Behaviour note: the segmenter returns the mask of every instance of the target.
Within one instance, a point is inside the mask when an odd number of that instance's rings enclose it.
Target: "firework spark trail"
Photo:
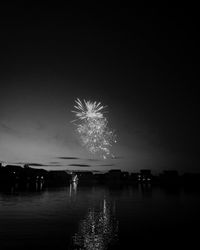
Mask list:
[[[71,112],[75,113],[76,118],[73,122],[77,121],[80,123],[76,124],[76,130],[79,134],[83,145],[92,153],[96,153],[99,152],[103,154],[104,159],[111,154],[110,149],[113,143],[116,143],[116,136],[114,131],[110,130],[108,126],[108,121],[104,115],[106,106],[102,106],[100,102],[83,101],[82,103],[80,99],[75,100],[76,105],[73,107],[77,110]]]

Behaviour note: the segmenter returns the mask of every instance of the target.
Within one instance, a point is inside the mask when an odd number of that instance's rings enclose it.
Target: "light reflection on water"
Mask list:
[[[0,249],[57,249],[92,249],[96,250],[113,249],[122,249],[126,245],[139,242],[148,246],[149,242],[156,243],[158,238],[170,243],[175,239],[179,240],[176,232],[181,232],[181,237],[190,242],[195,242],[195,236],[198,232],[193,229],[200,224],[199,209],[200,211],[200,197],[198,192],[186,193],[182,190],[168,191],[160,188],[144,187],[131,187],[81,186],[75,183],[65,188],[54,188],[48,189],[42,192],[22,192],[6,193],[0,192]],[[192,237],[189,236],[189,232],[192,232]]]
[[[74,248],[90,249],[99,250],[107,249],[108,244],[112,242],[117,239],[118,225],[118,224],[113,214],[114,214],[114,208],[111,207],[106,201],[106,199],[104,199],[102,204],[97,208],[92,206],[89,208],[85,218],[80,221],[78,233],[76,233],[73,237],[73,242]]]
[[[85,215],[79,222],[78,231],[72,236],[71,243],[69,249],[76,249],[97,250],[102,250],[107,249],[108,245],[113,243],[117,241],[118,226],[118,222],[115,217],[115,201],[108,200],[105,194],[102,198],[97,200],[93,199],[90,201],[89,206]],[[77,183],[73,182],[70,186],[69,191],[71,198],[75,198],[77,191]]]

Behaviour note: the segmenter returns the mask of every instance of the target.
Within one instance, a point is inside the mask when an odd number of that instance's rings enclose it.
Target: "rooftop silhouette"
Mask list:
[[[29,189],[31,190],[36,189],[40,190],[46,187],[57,186],[67,186],[71,182],[77,182],[80,184],[103,184],[110,185],[114,184],[131,185],[149,185],[153,186],[158,185],[168,187],[173,187],[177,186],[184,187],[191,187],[199,188],[198,182],[199,184],[200,173],[186,173],[179,175],[178,171],[174,170],[165,170],[157,175],[153,175],[150,169],[141,169],[140,172],[126,172],[119,169],[113,169],[106,172],[78,171],[61,170],[57,171],[49,171],[42,169],[31,168],[27,163],[23,167],[16,165],[7,165],[3,167],[0,163],[0,189],[8,187],[13,187],[21,189]]]

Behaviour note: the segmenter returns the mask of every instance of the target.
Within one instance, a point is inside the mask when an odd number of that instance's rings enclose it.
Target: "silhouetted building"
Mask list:
[[[9,186],[12,181],[11,175],[9,171],[9,170],[4,167],[1,167],[0,170],[0,186],[1,188],[5,188],[5,187]]]
[[[121,174],[121,180],[124,182],[128,182],[129,180],[129,176],[130,178],[129,173],[130,172],[126,172],[124,170]]]
[[[177,171],[175,170],[166,170],[161,174],[160,175],[160,180],[161,184],[168,185],[168,186],[173,185],[178,185],[179,183],[179,176]]]
[[[106,180],[110,182],[120,182],[121,180],[122,173],[121,170],[117,169],[112,169],[114,170],[110,170],[107,174],[106,172]]]
[[[23,180],[24,182],[28,182],[30,184],[34,184],[35,182],[39,182],[44,183],[46,179],[47,175],[48,172],[46,170],[42,169],[36,169],[32,168],[27,165],[24,168]]]
[[[150,182],[152,180],[152,176],[151,171],[150,169],[142,169],[138,175],[138,181],[142,183]]]
[[[98,183],[104,183],[105,181],[105,174],[99,173],[98,174],[94,174],[94,181]]]
[[[23,168],[21,166],[15,165],[6,165],[5,168],[8,172],[9,178],[10,176],[10,181],[13,182],[19,182],[21,177],[23,174]]]
[[[200,173],[185,173],[182,177],[182,184],[188,188],[194,188],[192,187],[199,188],[200,190]]]
[[[76,171],[78,172],[74,172],[77,174],[78,178],[78,182],[81,183],[90,183],[94,181],[94,176],[92,172],[88,171]]]
[[[19,173],[23,171],[23,168],[21,166],[15,165],[6,165],[5,168],[8,169],[9,172],[14,173]]]
[[[71,175],[68,174],[64,171],[49,171],[47,175],[47,185],[50,186],[64,186],[68,185],[71,179]]]
[[[141,174],[137,173],[131,173],[130,175],[130,179],[131,183],[136,184],[138,183],[139,179],[139,177],[137,177]]]

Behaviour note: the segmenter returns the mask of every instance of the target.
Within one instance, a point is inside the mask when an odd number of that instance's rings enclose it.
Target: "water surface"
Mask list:
[[[114,186],[110,187],[106,186],[89,186],[71,185],[64,188],[53,188],[38,192],[0,192],[0,249],[77,249],[133,249],[137,247],[143,248],[152,246],[161,249],[165,246],[184,245],[188,244],[190,247],[198,242],[200,217],[200,196],[198,192],[193,191],[188,193],[181,189],[171,190],[155,187]]]

